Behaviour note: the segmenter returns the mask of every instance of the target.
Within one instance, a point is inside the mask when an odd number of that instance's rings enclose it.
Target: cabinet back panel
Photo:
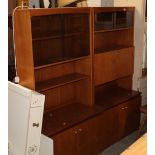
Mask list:
[[[89,57],[87,58],[76,61],[66,63],[53,66],[51,66],[43,68],[36,70],[35,71],[35,80],[36,82],[43,81],[58,77],[73,73],[78,73],[86,75],[91,75],[91,69],[90,58]]]
[[[72,83],[62,86],[45,91],[41,92],[46,96],[45,99],[45,111],[47,111],[56,108],[61,107],[68,104],[74,103],[78,103],[88,105],[90,106],[91,101],[90,100],[89,95],[88,79],[85,80],[83,80],[76,82]]]
[[[54,66],[51,66],[37,70],[35,70],[35,80],[36,82],[43,81],[58,77],[69,74],[74,73],[75,73],[75,69],[74,62],[69,62],[71,63],[67,63]]]
[[[63,106],[69,104],[73,103],[73,101],[76,102],[76,96],[75,91],[76,87],[75,89],[75,84],[72,83],[72,84],[65,85],[61,87],[59,87],[52,89],[42,92],[46,97],[45,98],[45,111],[47,111],[51,109]]]
[[[32,17],[31,22],[32,20],[32,35],[33,41],[34,61],[34,65],[37,66],[44,65],[68,59],[80,57],[89,55],[90,48],[89,45],[90,42],[89,37],[89,15],[87,14],[68,14],[66,15],[60,14],[58,15],[52,15],[36,17]]]
[[[125,30],[121,30],[109,32],[99,33],[95,33],[94,40],[94,51],[99,51],[97,50],[105,51],[115,49],[126,47],[133,46],[133,29],[129,29]]]

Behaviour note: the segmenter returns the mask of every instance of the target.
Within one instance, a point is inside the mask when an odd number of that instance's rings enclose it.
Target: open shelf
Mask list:
[[[79,103],[72,103],[72,104],[56,109],[48,112],[44,114],[43,122],[42,133],[50,137],[62,131],[75,125],[93,117],[101,112],[101,108],[100,107],[96,105],[92,107],[88,107]]]
[[[70,74],[59,77],[44,81],[43,81],[36,83],[36,90],[40,92],[48,90],[56,87],[63,86],[63,85],[78,81],[88,78],[88,76],[86,75],[81,74],[77,73],[74,73]]]
[[[119,46],[112,46],[108,48],[99,48],[94,50],[94,53],[97,54],[106,52],[110,52],[111,51],[123,49],[133,47],[131,46],[126,46],[123,45]]]
[[[69,57],[71,58],[66,57],[68,58],[63,57],[65,58],[61,57],[63,58],[59,58],[59,62],[53,62],[52,64],[52,60],[50,64],[50,61],[48,65],[47,63],[46,65],[47,61],[44,62],[42,61],[37,64],[39,65],[33,68],[36,70],[48,67],[57,65],[66,63],[80,60],[85,59],[87,59],[91,57],[89,56],[83,56],[81,57],[73,58]]]
[[[121,88],[117,86],[111,86],[105,89],[100,89],[100,91],[96,91],[95,98],[95,104],[98,105],[102,106],[103,109],[107,109],[112,108],[112,107],[127,101],[128,100],[137,96],[140,95],[140,92],[135,91],[131,90],[126,90],[128,89]]]
[[[124,30],[133,29],[133,27],[128,27],[124,28],[117,28],[113,29],[101,30],[96,30],[95,33],[101,33],[115,31],[119,31]]]

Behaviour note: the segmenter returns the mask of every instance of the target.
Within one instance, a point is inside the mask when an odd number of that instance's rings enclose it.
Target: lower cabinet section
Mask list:
[[[126,136],[135,130],[138,129],[139,125],[140,117],[140,112],[139,110],[141,102],[141,97],[139,96],[112,108],[109,109],[101,113],[93,118],[62,132],[52,137],[54,141],[54,155],[97,155],[101,152],[107,147],[111,145],[115,142]]]

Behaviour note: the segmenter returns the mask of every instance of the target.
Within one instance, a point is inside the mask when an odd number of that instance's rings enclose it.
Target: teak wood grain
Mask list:
[[[20,78],[20,84],[27,87],[45,94],[45,103],[43,123],[43,128],[42,133],[54,139],[54,155],[97,155],[105,148],[137,129],[140,116],[139,109],[141,102],[140,92],[132,91],[132,79],[134,64],[134,7],[100,7],[90,8],[66,8],[44,9],[17,9],[15,13],[15,38],[17,65],[17,71]]]
[[[19,13],[15,12],[14,21],[14,26],[15,44],[15,48],[16,54],[15,52],[16,57],[17,69],[18,76],[20,77],[20,84],[29,88],[35,90],[34,70],[33,57],[32,41],[31,28],[30,14],[26,11],[23,11]]]

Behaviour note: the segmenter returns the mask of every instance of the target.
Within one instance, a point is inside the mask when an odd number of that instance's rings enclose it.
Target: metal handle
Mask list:
[[[127,9],[125,8],[123,8],[123,11],[127,11]]]
[[[75,129],[74,133],[77,134],[78,133]]]
[[[33,123],[33,127],[39,127],[39,123]]]
[[[122,107],[121,109],[123,110],[128,109],[127,105],[126,107]]]
[[[79,132],[82,132],[82,130],[83,129],[79,128]]]

